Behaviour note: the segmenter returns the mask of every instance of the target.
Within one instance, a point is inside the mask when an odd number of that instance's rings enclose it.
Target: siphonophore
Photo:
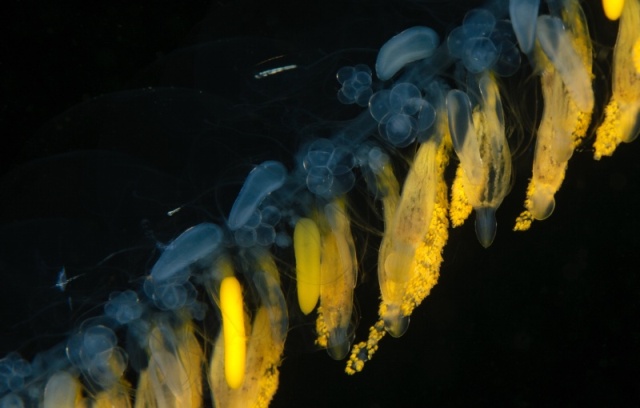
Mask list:
[[[633,204],[640,195],[637,145],[629,144],[640,132],[640,0],[611,3],[506,0],[478,2],[339,3],[256,5],[251,13],[217,2],[180,45],[162,54],[125,83],[104,88],[45,123],[26,140],[19,159],[6,152],[7,171],[0,181],[0,268],[3,278],[3,356],[0,360],[0,407],[415,406],[589,404],[595,401],[617,405],[635,401],[640,384],[638,350],[640,346],[637,217]],[[106,68],[117,66],[109,47],[92,42],[94,52],[84,58]],[[125,30],[146,28],[142,20],[113,36],[113,41],[136,37]],[[176,32],[183,20],[166,17]],[[113,14],[99,21],[117,26]]]

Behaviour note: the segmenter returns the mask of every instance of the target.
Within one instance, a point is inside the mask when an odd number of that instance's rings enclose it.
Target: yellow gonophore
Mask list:
[[[218,335],[214,352],[211,358],[209,372],[210,382],[214,372],[218,367],[222,367],[221,371],[215,374],[216,378],[223,375],[228,386],[232,388],[239,388],[243,381],[246,358],[246,319],[244,309],[244,303],[241,286],[235,275],[234,266],[228,256],[223,254],[217,258],[211,270],[211,275],[206,277],[204,285],[213,303],[218,306],[222,323],[222,327]],[[217,365],[213,363],[215,358],[218,358]]]
[[[498,88],[493,74],[485,73],[479,78],[478,84],[481,98],[481,104],[461,117],[451,118],[453,112],[449,111],[449,123],[452,124],[452,120],[463,121],[467,131],[465,135],[454,136],[455,125],[451,130],[453,144],[460,161],[452,189],[452,203],[450,215],[453,227],[461,225],[468,216],[472,206],[476,212],[475,230],[479,241],[485,248],[491,245],[495,237],[497,224],[495,217],[495,213],[510,189],[511,173],[511,153],[505,136],[503,110]],[[468,97],[460,91],[453,91],[464,97],[462,102],[469,104]],[[466,105],[463,110],[471,107]]]
[[[635,139],[640,131],[640,0],[626,0],[620,19],[618,36],[616,42],[613,59],[612,86],[612,94],[609,102],[605,109],[605,117],[603,122],[596,131],[596,140],[594,144],[594,157],[597,161],[604,156],[611,156],[619,144],[623,142],[628,143]]]
[[[284,342],[274,343],[269,334],[270,324],[269,314],[266,307],[262,306],[257,311],[253,321],[249,339],[247,343],[247,360],[245,381],[236,389],[230,388],[220,376],[211,379],[212,394],[216,407],[242,408],[247,407],[267,407],[276,391],[278,386],[278,377],[279,373],[277,369],[281,358]],[[218,348],[224,348],[222,341],[215,343],[214,357],[212,361],[212,372],[216,365]]]
[[[222,327],[224,339],[225,359],[225,378],[230,388],[238,388],[243,383],[246,357],[246,343],[244,309],[244,305],[242,293],[242,288],[237,278],[232,276],[223,278],[220,287],[220,305],[222,317]]]
[[[372,358],[378,347],[379,342],[388,331],[395,335],[401,335],[407,329],[410,314],[428,295],[437,282],[442,258],[441,254],[448,237],[448,190],[444,177],[451,149],[451,142],[443,102],[438,112],[438,120],[435,126],[434,135],[420,146],[405,182],[397,209],[389,212],[394,215],[390,226],[386,224],[379,257],[378,273],[382,296],[379,312],[380,319],[370,328],[368,340],[354,345],[345,370],[350,375],[363,370],[364,364]],[[428,219],[427,225],[422,224]],[[387,212],[385,208],[385,221]]]
[[[249,335],[246,345],[246,359],[244,381],[235,389],[228,386],[223,374],[226,363],[224,356],[225,344],[220,336],[215,343],[210,369],[210,381],[213,399],[217,407],[241,408],[248,407],[264,408],[268,406],[278,387],[279,366],[281,361],[288,325],[286,303],[280,287],[279,273],[269,252],[260,250],[253,253],[245,253],[244,258],[250,260],[246,274],[253,284],[260,300],[260,304],[247,331]]]
[[[384,320],[386,331],[396,337],[401,336],[406,330],[408,326],[408,316],[402,310],[403,300],[406,293],[408,284],[415,273],[414,261],[417,248],[426,236],[431,220],[435,202],[437,166],[436,159],[438,144],[436,140],[430,140],[421,145],[405,182],[393,222],[389,226],[385,226],[385,233],[381,244],[378,268],[378,276],[381,293],[383,313],[380,317]]]
[[[300,218],[295,227],[293,240],[296,263],[296,280],[298,299],[298,303],[302,312],[305,314],[311,313],[317,304],[320,294],[320,258],[321,248],[320,233],[317,224],[311,218]]]
[[[337,199],[323,207],[323,211],[316,214],[316,220],[320,230],[321,241],[320,290],[320,302],[316,324],[316,329],[318,336],[316,343],[322,347],[326,348],[330,356],[335,359],[342,359],[348,354],[352,340],[352,335],[350,327],[353,307],[353,291],[355,286],[357,274],[357,263],[354,243],[347,214],[344,199]]]
[[[575,82],[575,78],[568,79],[563,71],[557,68],[566,61],[562,59],[554,62],[547,56],[540,46],[535,45],[536,64],[541,73],[541,83],[544,102],[543,115],[538,129],[532,175],[527,191],[525,202],[525,209],[516,220],[514,230],[519,231],[527,230],[534,219],[543,220],[550,216],[555,207],[555,195],[562,184],[568,163],[575,149],[585,137],[591,118],[593,103],[586,109],[579,108],[573,97],[568,85],[568,81]],[[584,15],[578,1],[567,1],[561,17],[565,28],[562,33],[568,41],[566,46],[572,48],[574,53],[580,58],[579,62],[574,61],[571,65],[581,70],[586,70],[591,77],[592,68],[592,47]],[[589,82],[581,85],[591,92],[591,81],[589,77]],[[580,84],[572,84],[573,88]]]
[[[619,19],[623,9],[625,1],[623,0],[603,0],[602,3],[604,12],[606,17],[611,20],[615,20]]]

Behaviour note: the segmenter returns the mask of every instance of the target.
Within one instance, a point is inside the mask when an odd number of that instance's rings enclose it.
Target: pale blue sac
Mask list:
[[[537,19],[531,17],[538,15],[538,12],[540,4],[540,0],[511,0],[509,3],[509,12],[512,26],[518,42],[523,53],[529,55],[533,49],[535,41],[536,27]]]
[[[356,163],[354,155],[346,148],[338,145],[328,139],[318,139],[310,145],[303,161],[304,168],[307,172],[306,180],[307,188],[313,193],[321,197],[328,199],[339,196],[346,193],[352,189],[355,183],[355,176],[352,170]]]
[[[149,278],[144,281],[143,290],[161,311],[176,310],[185,307],[190,307],[195,317],[202,316],[202,310],[196,302],[197,292],[193,284],[189,282],[192,266],[203,267],[210,263],[220,247],[223,237],[222,229],[213,223],[203,223],[190,228],[184,232],[168,245],[152,269]]]
[[[436,113],[433,107],[422,95],[420,91],[414,84],[401,82],[394,85],[391,90],[386,89],[375,93],[369,101],[369,111],[372,117],[379,123],[378,130],[382,138],[397,147],[405,147],[414,142],[419,135],[431,127],[435,120]]]
[[[192,265],[206,258],[211,257],[220,245],[223,238],[223,234],[221,228],[214,224],[208,223],[203,223],[190,228],[185,231],[167,246],[157,262],[153,266],[150,274],[152,279],[157,283],[172,280],[179,274],[184,273]]]
[[[106,388],[110,387],[118,381],[127,367],[128,361],[128,356],[126,352],[118,346],[118,340],[114,331],[106,326],[100,325],[95,325],[90,327],[81,329],[68,340],[65,350],[69,361],[91,381],[96,385]]]
[[[119,324],[129,324],[142,316],[143,310],[143,306],[138,297],[137,293],[131,289],[123,292],[112,292],[109,297],[109,301],[104,305],[105,315],[115,320]]]
[[[413,62],[430,57],[435,51],[439,43],[439,38],[437,33],[429,27],[417,26],[408,29],[391,38],[381,48],[378,54],[375,68],[377,77],[381,80],[386,81],[392,77],[406,65]]]
[[[275,161],[266,161],[255,168],[250,172],[235,201],[229,215],[228,224],[229,229],[233,231],[238,229],[245,225],[260,204],[269,194],[278,189],[284,184],[287,174],[286,169],[282,163]]]
[[[490,70],[502,77],[508,77],[516,73],[521,63],[520,53],[516,45],[517,40],[513,32],[511,24],[508,20],[497,20],[493,13],[485,9],[475,9],[468,12],[465,17],[462,25],[451,31],[446,42],[449,53],[452,57],[460,59],[467,71],[477,74]]]

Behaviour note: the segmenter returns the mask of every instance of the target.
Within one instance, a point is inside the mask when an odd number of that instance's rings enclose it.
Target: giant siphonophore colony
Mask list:
[[[59,309],[72,313],[74,324],[63,332],[37,333],[0,359],[0,408],[41,407],[269,407],[281,384],[280,371],[307,349],[322,348],[345,369],[344,382],[365,375],[387,344],[421,326],[421,316],[409,319],[431,293],[447,263],[465,255],[458,251],[444,252],[450,234],[469,236],[463,224],[473,223],[478,243],[491,252],[501,240],[519,240],[524,234],[513,232],[534,229],[565,203],[559,197],[574,151],[602,162],[640,134],[640,0],[589,2],[587,14],[578,0],[494,0],[460,11],[453,21],[443,21],[428,11],[444,5],[435,1],[422,4],[424,23],[408,24],[371,48],[291,54],[275,42],[235,39],[191,46],[166,56],[145,72],[157,85],[100,96],[67,111],[39,131],[50,138],[105,138],[110,149],[92,150],[91,141],[72,152],[38,159],[6,174],[0,187],[15,207],[3,207],[2,274],[19,276],[24,265],[38,265],[43,310],[20,324],[33,326]],[[181,178],[165,176],[134,160],[124,146],[137,151],[164,149],[161,158],[141,155],[179,173]],[[604,12],[599,21],[611,28],[611,44],[594,39],[591,15]],[[524,203],[511,220],[496,214],[508,194],[510,201]],[[46,212],[33,218],[19,215],[44,196]],[[109,238],[133,228],[143,237],[127,241]],[[413,353],[444,353],[445,343],[417,349]],[[102,228],[110,231],[94,242],[91,232]],[[361,286],[380,288],[374,294],[361,293]],[[398,395],[397,404],[418,405]],[[380,301],[372,310],[366,295]],[[46,301],[49,292],[65,301]],[[70,196],[83,204],[68,206]],[[64,216],[46,218],[47,210]],[[89,296],[73,295],[80,288]]]

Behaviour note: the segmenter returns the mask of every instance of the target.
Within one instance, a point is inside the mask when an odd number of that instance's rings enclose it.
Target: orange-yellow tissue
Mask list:
[[[245,372],[246,350],[246,342],[242,288],[237,278],[232,276],[223,278],[220,288],[220,306],[221,310],[224,340],[224,350],[225,378],[230,388],[234,389],[240,387],[243,381]]]
[[[250,292],[258,296],[253,300],[256,304],[251,317],[244,311],[244,330],[247,336],[244,349],[246,353],[244,359],[242,370],[244,378],[237,387],[232,387],[226,375],[228,367],[227,350],[227,343],[224,335],[219,335],[215,342],[209,369],[209,380],[212,397],[216,407],[235,408],[267,408],[278,387],[280,365],[288,327],[288,317],[285,299],[281,289],[278,269],[270,253],[261,249],[251,249],[241,253],[240,265]]]
[[[555,195],[560,188],[564,179],[569,160],[577,146],[583,141],[591,120],[593,102],[581,110],[567,84],[576,78],[567,79],[557,67],[562,61],[553,64],[538,45],[535,50],[537,67],[541,72],[541,82],[544,104],[544,108],[537,135],[532,175],[525,199],[525,209],[516,220],[514,230],[521,231],[529,229],[533,220],[543,220],[549,217],[555,209]],[[590,81],[580,86],[592,93],[592,46],[584,14],[577,0],[567,2],[562,14],[565,33],[568,37],[568,44],[580,60],[573,65],[587,71]]]
[[[73,407],[82,407],[81,401],[82,401],[81,395],[82,387],[79,380],[66,371],[59,371],[52,375],[47,382],[44,391],[42,406],[46,408]]]
[[[357,274],[357,262],[354,243],[344,199],[337,199],[323,207],[317,214],[317,218],[321,236],[320,293],[320,302],[316,324],[317,338],[316,343],[325,348],[331,357],[338,360],[346,357],[351,345],[351,323],[353,307],[353,295]]]
[[[619,19],[623,9],[625,1],[623,0],[602,0],[602,4],[605,15],[608,19],[614,21]]]
[[[619,144],[623,142],[628,143],[635,139],[640,131],[640,0],[626,0],[620,18],[618,35],[613,55],[612,94],[609,102],[605,109],[605,119],[596,131],[596,140],[594,144],[594,157],[597,161],[604,156],[611,156]]]
[[[305,315],[311,313],[316,306],[320,295],[320,254],[321,248],[320,233],[317,224],[311,218],[300,218],[296,224],[293,239],[296,264],[296,283],[297,287],[298,303],[301,310]]]
[[[379,343],[388,331],[393,335],[402,335],[408,324],[408,319],[413,311],[429,294],[432,288],[437,284],[442,257],[442,251],[448,238],[448,190],[444,176],[449,159],[451,144],[445,112],[441,109],[438,116],[442,119],[437,122],[435,136],[420,146],[403,187],[401,196],[391,224],[386,226],[380,253],[379,280],[382,296],[379,312],[380,319],[370,328],[368,339],[353,346],[345,370],[346,374],[354,374],[361,371],[377,350]],[[389,262],[389,256],[405,260]]]
[[[204,363],[204,356],[199,343],[195,337],[192,323],[187,323],[177,327],[163,320],[153,323],[147,339],[147,350],[149,357],[149,363],[146,369],[142,370],[138,381],[134,408],[142,408],[164,406],[171,406],[189,408],[202,408],[202,367]],[[117,404],[109,406],[122,406]]]
[[[495,214],[510,189],[511,183],[511,155],[505,132],[504,115],[499,90],[494,75],[485,72],[478,79],[478,85],[480,100],[478,104],[467,118],[456,116],[454,120],[468,122],[466,135],[454,134],[461,131],[456,125],[451,131],[454,148],[460,161],[452,189],[452,202],[450,216],[454,226],[461,225],[468,216],[472,206],[476,213],[476,234],[479,241],[485,248],[491,245],[495,237],[497,225]]]

